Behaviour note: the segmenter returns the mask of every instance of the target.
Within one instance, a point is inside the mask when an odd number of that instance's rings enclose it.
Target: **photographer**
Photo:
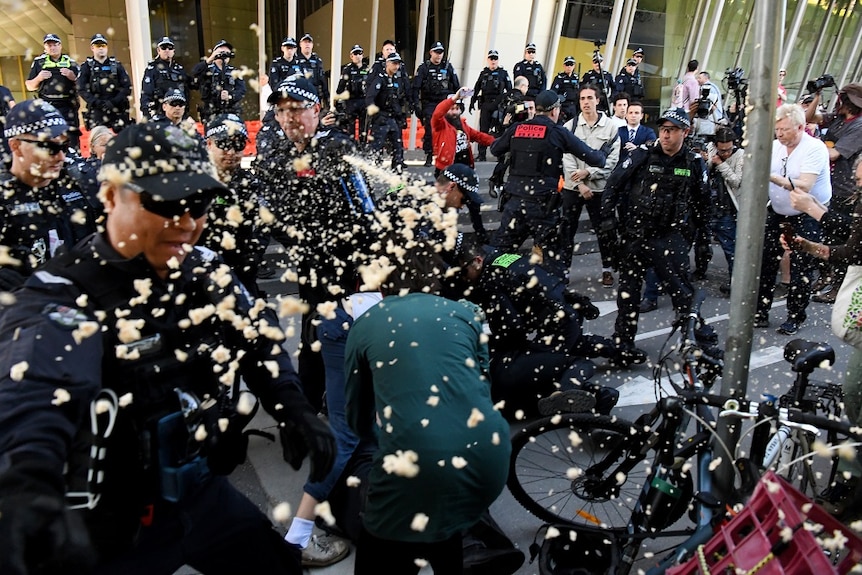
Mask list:
[[[853,208],[853,196],[855,189],[853,174],[853,165],[862,150],[862,122],[859,117],[862,112],[862,84],[852,83],[841,88],[838,92],[837,104],[833,113],[818,113],[822,88],[835,86],[834,79],[827,74],[807,84],[807,90],[815,96],[806,110],[806,121],[816,123],[827,132],[822,138],[828,149],[831,168],[831,180],[833,192],[833,198],[830,209],[849,217]],[[825,303],[833,303],[846,270],[843,266],[832,267],[821,272],[822,281],[815,283],[815,287],[822,289],[831,284],[831,288],[824,293],[814,297],[814,301]],[[827,243],[840,243],[843,238],[835,237],[826,237]]]
[[[235,55],[233,46],[225,40],[220,40],[214,47],[210,55],[204,60],[195,65],[192,70],[195,86],[200,89],[202,102],[199,111],[201,121],[206,125],[215,115],[224,114],[235,114],[241,117],[241,107],[240,102],[246,93],[246,85],[233,66],[228,63]]]
[[[695,133],[700,136],[715,136],[717,125],[724,120],[724,113],[721,92],[718,86],[711,81],[709,73],[704,70],[697,75],[697,80],[700,87],[700,97],[698,101],[698,105],[695,123]]]

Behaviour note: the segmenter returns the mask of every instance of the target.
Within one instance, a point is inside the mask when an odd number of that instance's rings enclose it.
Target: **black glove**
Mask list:
[[[566,290],[564,293],[564,299],[576,309],[577,309],[584,318],[588,320],[597,319],[600,315],[600,310],[592,303],[590,298],[587,296],[579,294],[570,290]]]
[[[601,146],[600,151],[604,154],[606,158],[610,155],[613,150],[613,147],[619,137],[617,135],[603,145]]]
[[[311,468],[309,474],[309,481],[318,482],[324,479],[334,464],[336,452],[335,440],[328,425],[309,410],[300,415],[301,422],[285,421],[279,431],[281,439],[284,459],[296,470],[300,468],[306,455],[310,456]]]
[[[599,228],[601,232],[615,232],[618,227],[618,222],[616,217],[610,216],[601,219]]]
[[[712,257],[712,250],[709,242],[702,241],[698,241],[695,246],[695,278],[700,279],[705,278],[707,269]]]
[[[26,575],[33,572],[42,575],[69,573],[89,573],[95,565],[96,557],[90,543],[88,533],[79,516],[66,509],[66,504],[57,480],[52,478],[53,473],[35,466],[30,469],[19,469],[8,472],[0,479],[0,573],[7,575]]]
[[[468,110],[469,110],[470,114],[474,112],[476,107],[476,103],[475,99],[471,99]]]

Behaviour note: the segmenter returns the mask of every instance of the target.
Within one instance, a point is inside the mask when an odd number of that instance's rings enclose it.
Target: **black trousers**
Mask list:
[[[617,300],[618,314],[615,323],[614,339],[623,344],[633,344],[639,317],[640,296],[646,271],[649,267],[654,267],[661,283],[672,300],[674,308],[678,313],[686,313],[690,311],[693,294],[689,259],[690,245],[678,231],[658,238],[649,238],[637,237],[637,231],[633,231],[631,236],[624,240],[618,264],[619,274],[619,287]]]
[[[180,504],[161,503],[155,506],[152,523],[149,527],[143,527],[133,548],[119,557],[101,562],[93,575],[170,575],[187,563],[205,575],[234,575],[244,573],[283,575],[298,575],[302,573],[299,549],[287,543],[273,527],[268,518],[250,501],[232,486],[225,477],[216,477],[196,494]]]
[[[480,104],[479,128],[481,132],[487,133],[491,133],[491,130],[494,125],[494,114],[497,110],[499,105],[498,98],[494,98],[491,102],[487,102]],[[485,158],[487,153],[487,146],[479,144],[478,149],[478,158]]]
[[[463,573],[462,535],[458,534],[445,541],[430,543],[419,543],[387,540],[378,538],[368,532],[363,527],[357,546],[354,571],[355,575],[413,575],[419,572],[420,568],[416,563],[416,559],[424,559],[429,563],[436,575],[458,575]]]

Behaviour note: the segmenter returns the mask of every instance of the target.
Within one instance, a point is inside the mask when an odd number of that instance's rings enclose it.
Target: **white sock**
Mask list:
[[[297,517],[294,517],[287,533],[284,538],[287,542],[298,546],[303,549],[307,547],[311,538],[313,529],[315,524],[313,520],[309,520]]]

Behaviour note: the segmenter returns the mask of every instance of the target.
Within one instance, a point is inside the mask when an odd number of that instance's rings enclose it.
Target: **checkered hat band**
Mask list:
[[[126,160],[127,163],[113,164],[113,167],[122,174],[130,176],[132,178],[140,178],[162,174],[166,174],[176,172],[187,172],[210,173],[212,164],[208,161],[192,160],[172,158],[170,159],[160,159],[152,161],[143,161],[132,166],[128,165],[131,160]]]
[[[447,169],[443,171],[443,174],[446,178],[455,183],[460,187],[466,190],[471,192],[478,193],[479,189],[479,185],[472,185],[468,183],[463,179],[457,176]]]
[[[279,92],[293,99],[308,101],[315,103],[319,103],[319,97],[314,93],[304,89],[294,84],[286,84],[279,87]]]
[[[662,115],[661,120],[670,120],[675,122],[679,122],[689,127],[690,123],[688,118],[683,116],[679,114],[674,110],[669,110]]]
[[[64,118],[60,117],[54,117],[52,118],[45,118],[35,122],[11,127],[4,130],[4,135],[6,139],[25,134],[43,131],[43,129],[61,125],[68,125]]]
[[[233,128],[223,124],[206,130],[205,137],[208,138],[224,134],[224,135],[233,136],[241,135],[247,138],[247,132],[245,129]]]

